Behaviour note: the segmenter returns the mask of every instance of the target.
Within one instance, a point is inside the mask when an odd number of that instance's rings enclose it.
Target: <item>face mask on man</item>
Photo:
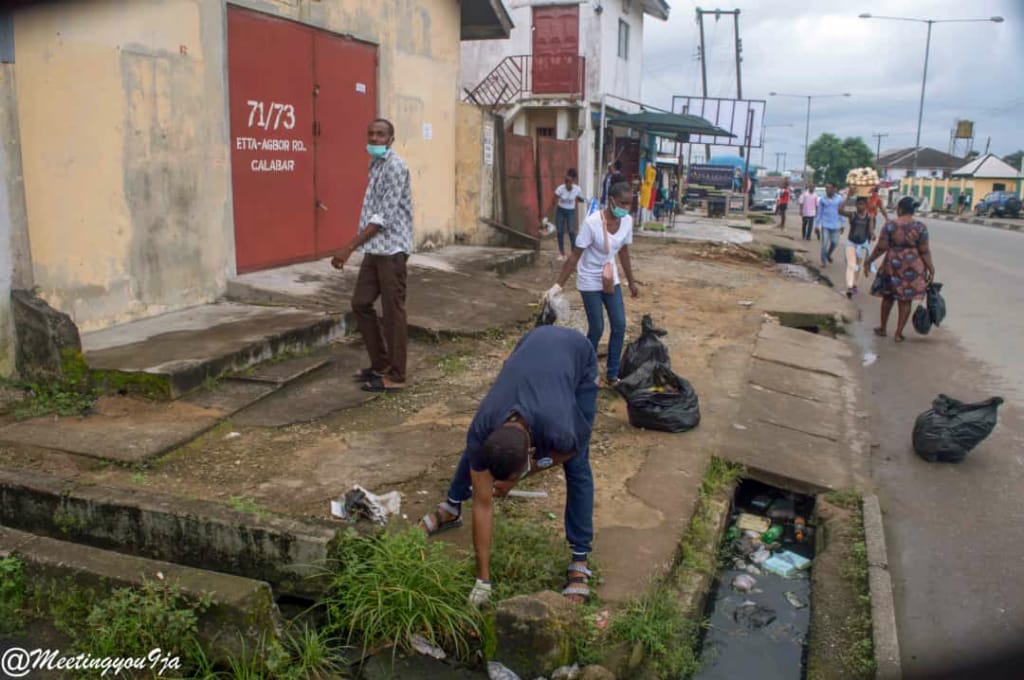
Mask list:
[[[612,212],[613,216],[619,219],[621,219],[629,215],[629,210],[619,207],[613,207]]]
[[[385,145],[381,145],[367,144],[366,148],[369,155],[373,158],[379,158],[383,156],[387,151],[388,147]]]

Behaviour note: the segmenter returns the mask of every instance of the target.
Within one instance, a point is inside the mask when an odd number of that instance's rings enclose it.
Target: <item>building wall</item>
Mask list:
[[[480,217],[494,218],[495,165],[497,161],[496,136],[500,132],[493,116],[473,105],[462,103],[457,106],[457,154],[455,170],[456,184],[456,237],[460,242],[472,244],[485,244],[496,242],[494,229],[481,224]]]
[[[0,67],[0,376],[9,378],[15,375],[15,351],[14,332],[10,301],[11,289],[29,289],[33,287],[30,256],[28,250],[28,239],[18,118],[14,64],[2,63]]]
[[[602,93],[636,101],[641,100],[643,39],[643,28],[644,16],[640,0],[609,0],[603,3],[604,10],[598,15],[592,8],[586,5],[581,6],[581,44],[586,36],[600,36],[600,40],[593,41],[595,54],[587,53],[589,73],[590,69],[589,60],[596,59],[594,71],[598,74],[592,88],[588,78],[588,100],[599,101]],[[619,20],[625,21],[630,26],[629,37],[628,58],[618,57]]]
[[[505,3],[514,26],[508,39],[466,41],[461,44],[461,58],[459,82],[459,93],[461,97],[465,90],[473,90],[506,56],[528,55],[532,53],[532,8],[529,1],[513,7],[511,2]]]
[[[955,202],[960,194],[966,192],[971,198],[973,206],[987,194],[995,190],[994,185],[998,183],[1005,184],[1007,191],[1019,191],[1021,180],[1012,178],[1002,179],[957,178],[953,179],[921,178],[904,178],[900,184],[900,194],[928,197],[931,201],[933,210],[943,207],[941,203],[936,203],[937,198],[940,202],[946,193],[952,193]]]
[[[212,0],[99,0],[88,3],[40,3],[15,14],[17,93],[34,276],[44,297],[55,307],[69,313],[85,331],[217,299],[235,270],[227,95],[226,5]],[[396,150],[406,159],[412,173],[416,243],[451,241],[455,223],[455,129],[460,27],[459,4],[448,0],[287,0],[246,0],[235,4],[379,44],[379,112],[396,124]]]

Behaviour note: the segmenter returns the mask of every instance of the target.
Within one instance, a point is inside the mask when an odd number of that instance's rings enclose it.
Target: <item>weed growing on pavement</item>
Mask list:
[[[408,650],[410,635],[418,634],[463,659],[469,657],[474,640],[481,636],[481,620],[479,612],[467,604],[467,595],[474,585],[469,559],[453,560],[439,541],[429,541],[419,528],[411,528],[401,533],[385,533],[378,536],[363,536],[350,529],[333,554],[333,579],[323,602],[327,615],[326,634],[340,636],[348,644],[359,642],[364,651],[382,645],[392,644]]]
[[[690,523],[680,544],[677,564],[680,570],[690,570],[713,575],[718,565],[718,556],[714,548],[717,538],[714,534],[714,504],[720,495],[732,486],[744,473],[743,467],[713,456],[708,465],[698,493],[698,500]]]
[[[248,513],[260,516],[268,516],[269,512],[257,504],[255,500],[249,497],[231,496],[228,504],[235,511]]]
[[[826,494],[825,498],[828,502],[846,509],[859,511],[860,506],[862,499],[860,493],[852,489],[843,489],[841,490],[833,491]]]
[[[21,613],[26,597],[26,588],[24,574],[24,564],[20,558],[13,555],[0,559],[0,635],[12,635],[20,631],[23,624]]]
[[[699,657],[696,651],[699,631],[699,625],[685,616],[679,603],[678,593],[668,586],[662,585],[648,589],[644,595],[628,603],[622,611],[613,619],[610,631],[615,638],[631,643],[641,643],[650,668],[658,677],[671,678],[686,678],[699,669]]]
[[[89,388],[82,390],[75,386],[59,383],[34,384],[24,386],[29,396],[14,408],[15,419],[22,420],[52,414],[63,416],[69,416],[80,415],[93,407],[98,397],[98,393],[94,390]]]
[[[519,521],[496,515],[494,525],[494,537],[492,542],[491,571],[495,600],[502,600],[517,595],[545,590],[561,590],[569,557],[565,544],[550,526],[530,521]]]
[[[448,378],[453,377],[463,372],[468,368],[471,355],[467,350],[457,350],[442,357],[438,363],[438,366],[444,377]]]
[[[874,658],[870,592],[867,553],[862,515],[857,510],[853,513],[852,532],[852,542],[842,573],[856,597],[856,611],[848,617],[845,627],[850,639],[854,641],[850,648],[841,653],[841,658],[845,666],[853,673],[865,679],[874,677],[876,667]]]

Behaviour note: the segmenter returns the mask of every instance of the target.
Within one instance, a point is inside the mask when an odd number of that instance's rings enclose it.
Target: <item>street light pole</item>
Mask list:
[[[861,13],[858,18],[865,19],[871,19],[914,22],[927,24],[927,36],[924,62],[916,139],[912,163],[912,169],[915,176],[918,165],[918,153],[920,148],[924,106],[932,29],[933,25],[939,23],[968,23],[985,22],[1002,23],[1005,19],[1001,16],[994,16],[987,18],[955,19],[926,19],[903,17],[877,16],[867,13]]]
[[[804,173],[806,176],[809,166],[808,161],[809,139],[809,130],[811,111],[811,99],[816,98],[841,97],[851,97],[851,93],[806,95],[807,94],[790,94],[774,92],[769,92],[770,96],[806,98],[807,102],[807,111],[805,125],[804,165]]]

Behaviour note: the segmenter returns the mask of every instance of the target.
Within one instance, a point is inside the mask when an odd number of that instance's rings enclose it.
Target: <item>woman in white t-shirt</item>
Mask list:
[[[563,241],[566,231],[568,232],[570,249],[575,241],[577,233],[576,204],[584,202],[581,188],[576,184],[577,174],[575,168],[569,168],[566,173],[565,182],[559,185],[554,192],[557,198],[556,220],[557,238],[559,253],[559,259],[563,261],[566,259]]]
[[[632,201],[632,189],[628,183],[620,182],[610,187],[607,207],[588,216],[584,221],[571,255],[563,266],[552,292],[559,291],[575,268],[577,275],[576,284],[582,298],[588,321],[588,338],[596,350],[604,331],[604,310],[608,313],[610,332],[606,370],[606,382],[610,387],[617,382],[626,326],[625,310],[618,268],[614,260],[617,254],[633,298],[639,294],[631,266],[628,245],[632,243],[633,223],[628,211]],[[603,293],[602,271],[606,262],[611,262],[614,275],[614,293]],[[607,248],[605,237],[607,229]]]

